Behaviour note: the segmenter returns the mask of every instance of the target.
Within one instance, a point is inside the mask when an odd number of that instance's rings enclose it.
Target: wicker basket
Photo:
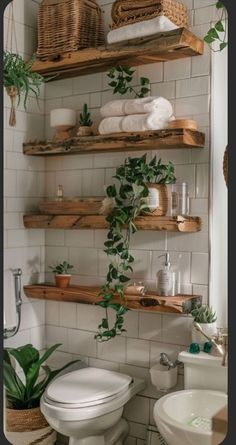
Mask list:
[[[6,430],[12,432],[26,432],[33,431],[45,428],[49,426],[48,423],[43,415],[40,410],[40,408],[36,408],[23,410],[18,410],[6,408]]]
[[[38,47],[36,55],[41,59],[52,59],[57,58],[66,53],[89,47],[96,47],[105,43],[102,11],[95,0],[43,0],[39,8],[38,17]]]
[[[181,27],[188,27],[188,20],[187,7],[181,3],[174,0],[116,0],[113,5],[112,10],[112,20],[111,29],[115,29],[123,26],[154,18],[163,15],[171,20],[176,26]]]

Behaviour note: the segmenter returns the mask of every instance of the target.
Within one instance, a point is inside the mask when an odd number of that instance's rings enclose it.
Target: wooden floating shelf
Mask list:
[[[126,295],[127,305],[129,309],[145,311],[149,311],[167,313],[185,314],[190,312],[193,309],[194,305],[202,302],[202,297],[197,295],[178,295],[174,297],[164,297],[156,295],[154,292],[149,292],[144,297],[139,295]],[[79,286],[74,286],[64,289],[59,288],[49,284],[41,284],[37,285],[32,285],[24,286],[24,292],[27,297],[37,299],[57,301],[62,301],[87,304],[95,304],[102,300],[98,295],[102,288],[97,287]],[[115,297],[114,302],[119,301],[119,297]]]
[[[29,215],[24,215],[23,219],[25,228],[32,229],[88,229],[108,229],[110,224],[106,221],[106,217],[102,215],[88,215],[84,216],[72,215],[56,215],[33,214]],[[201,220],[199,217],[181,216],[174,217],[166,216],[162,217],[158,216],[143,216],[137,218],[135,221],[136,227],[140,230],[149,230],[175,232],[197,232],[201,230]]]
[[[131,151],[159,149],[180,149],[203,148],[205,144],[205,137],[204,133],[195,130],[185,129],[166,129],[156,131],[133,133],[121,133],[104,136],[100,135],[84,137],[75,137],[67,140],[61,141],[50,140],[45,142],[35,141],[22,144],[24,155],[41,156],[78,154],[107,152],[124,151]]]
[[[89,48],[65,54],[54,60],[43,60],[37,59],[33,66],[33,71],[45,76],[56,76],[54,80],[82,75],[93,74],[96,72],[103,72],[117,65],[135,66],[166,61],[174,60],[192,56],[202,55],[204,50],[204,43],[201,39],[197,37],[186,28],[179,28],[177,30],[159,33],[149,37],[133,39],[119,44],[101,46],[97,48]]]

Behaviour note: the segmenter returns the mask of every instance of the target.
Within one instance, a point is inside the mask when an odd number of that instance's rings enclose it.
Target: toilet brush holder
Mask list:
[[[161,364],[156,365],[150,369],[151,380],[152,384],[156,387],[157,390],[162,391],[166,391],[170,389],[176,385],[177,384],[178,368],[177,366],[173,368],[168,368],[168,367]]]

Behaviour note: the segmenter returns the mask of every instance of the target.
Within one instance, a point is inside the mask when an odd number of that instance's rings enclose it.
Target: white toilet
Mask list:
[[[122,445],[124,440],[128,433],[128,424],[122,417],[124,406],[135,394],[144,389],[145,385],[144,381],[139,379],[133,379],[130,376],[111,371],[89,367],[77,370],[61,376],[54,380],[48,387],[41,400],[41,410],[50,425],[58,432],[70,437],[69,445]]]

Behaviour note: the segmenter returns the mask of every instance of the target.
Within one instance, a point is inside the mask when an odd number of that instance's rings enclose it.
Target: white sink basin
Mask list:
[[[227,396],[225,393],[211,390],[185,390],[169,394],[158,400],[154,406],[154,419],[161,434],[166,441],[168,445],[212,445],[212,419],[216,413],[227,405]]]

